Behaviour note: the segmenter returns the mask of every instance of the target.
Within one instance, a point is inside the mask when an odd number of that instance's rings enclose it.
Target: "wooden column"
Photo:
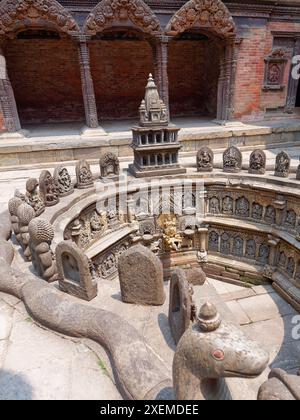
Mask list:
[[[11,85],[7,71],[6,63],[2,48],[0,47],[0,104],[3,115],[5,128],[9,132],[16,132],[21,130],[21,127],[18,113],[15,99],[13,89]]]
[[[166,106],[169,113],[169,91],[168,68],[168,44],[171,37],[165,36],[160,36],[156,38],[156,41],[153,47],[154,49],[155,76],[155,80],[157,85],[160,97]]]
[[[292,73],[291,71],[289,82],[287,96],[286,111],[289,113],[293,113],[296,103],[297,92],[299,84],[299,79],[295,79],[292,77]],[[295,41],[294,45],[293,56],[300,55],[300,38],[296,38]]]
[[[235,86],[236,72],[238,56],[238,51],[241,39],[233,37],[228,39],[225,44],[223,50],[221,54],[220,67],[220,75],[218,85],[218,100],[217,119],[221,122],[231,121],[234,117],[234,106]]]
[[[90,56],[88,42],[89,38],[85,36],[81,36],[77,38],[78,44],[79,56],[81,79],[83,96],[87,126],[91,128],[99,128],[97,108],[95,97],[94,86],[91,73],[90,62]]]

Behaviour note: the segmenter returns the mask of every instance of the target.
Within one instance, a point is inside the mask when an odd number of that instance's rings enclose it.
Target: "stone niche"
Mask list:
[[[263,90],[266,91],[283,90],[285,86],[283,84],[284,74],[286,65],[288,60],[286,54],[287,56],[287,51],[284,49],[278,49],[273,50],[265,59],[265,73]]]
[[[173,338],[176,344],[177,344],[184,333],[189,327],[191,322],[194,318],[196,314],[196,308],[193,302],[193,288],[189,283],[186,276],[186,272],[182,269],[176,269],[172,274],[170,284],[170,291],[169,314],[169,323]]]
[[[139,244],[130,248],[121,255],[118,262],[118,267],[121,293],[123,302],[135,304],[156,306],[164,304],[166,298],[164,290],[163,273],[163,267],[161,262],[158,257],[153,254],[149,249]]]
[[[56,249],[56,259],[57,265],[59,286],[61,290],[69,294],[88,301],[94,299],[97,295],[97,283],[93,276],[92,264],[86,255],[75,244],[70,241],[64,241],[59,244]]]
[[[120,166],[118,157],[113,153],[109,152],[102,155],[99,162],[100,168],[100,173],[101,179],[117,179],[119,175],[120,171]]]

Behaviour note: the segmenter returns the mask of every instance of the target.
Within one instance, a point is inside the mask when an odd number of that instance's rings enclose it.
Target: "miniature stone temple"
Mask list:
[[[132,247],[126,251],[119,257],[118,266],[121,293],[123,302],[136,304],[158,306],[164,303],[166,298],[164,290],[163,273],[163,269],[162,264],[158,257],[153,254],[149,249],[139,244]]]
[[[182,269],[176,269],[172,274],[170,282],[170,290],[169,313],[169,322],[172,335],[176,344],[177,344],[184,333],[189,327],[191,322],[193,322],[196,318],[196,307],[193,301],[193,289],[187,280],[185,271]]]
[[[100,166],[100,174],[102,179],[113,179],[118,177],[119,176],[120,168],[119,160],[117,156],[113,153],[109,152],[102,155],[99,162]]]
[[[76,244],[70,241],[63,241],[56,248],[56,261],[57,265],[59,286],[61,290],[79,298],[89,301],[97,296],[97,283],[93,276],[91,268],[91,264],[88,258]]]
[[[214,159],[214,155],[213,151],[209,148],[207,147],[203,147],[198,151],[197,156],[197,168],[198,172],[212,172],[213,170]]]
[[[181,147],[178,138],[179,128],[170,123],[169,115],[166,106],[159,96],[158,91],[151,73],[146,88],[145,98],[142,102],[139,110],[140,116],[140,121],[138,126],[132,127],[133,137],[132,147],[134,151],[134,163],[129,168],[130,172],[136,177],[145,177],[183,174],[187,171],[179,165],[179,151]]]
[[[30,222],[28,229],[30,237],[30,248],[32,257],[32,261],[34,268],[38,275],[42,277],[45,280],[50,283],[57,280],[57,268],[54,256],[51,250],[51,243],[54,237],[54,233],[52,225],[48,222],[42,219],[36,218]]]
[[[71,177],[67,169],[67,168],[62,165],[58,165],[55,169],[54,174],[54,180],[57,187],[58,193],[60,197],[64,197],[69,195],[73,193],[74,191],[74,185],[73,185]]]
[[[26,202],[34,209],[36,216],[37,217],[41,215],[45,210],[45,205],[43,197],[40,193],[39,190],[39,184],[38,180],[34,178],[31,178],[27,180],[26,187]]]
[[[54,206],[59,202],[59,198],[58,189],[56,185],[55,181],[50,172],[45,170],[41,174],[39,180],[39,189],[46,207],[49,207]]]
[[[91,188],[94,184],[93,176],[91,170],[90,165],[84,160],[82,160],[76,163],[76,176],[77,182],[76,186],[78,189],[82,189]]]

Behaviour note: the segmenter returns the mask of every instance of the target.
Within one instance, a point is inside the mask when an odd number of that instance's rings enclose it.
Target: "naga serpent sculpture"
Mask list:
[[[255,341],[249,340],[239,328],[231,323],[222,321],[214,305],[206,303],[201,309],[196,323],[185,332],[178,344],[173,363],[173,381],[175,396],[177,400],[222,400],[231,399],[231,395],[224,378],[254,378],[260,375],[266,368],[269,360],[269,355]]]
[[[258,394],[258,400],[300,400],[300,371],[298,372],[298,376],[289,374],[281,369],[273,369],[270,374],[268,380],[261,387]]]

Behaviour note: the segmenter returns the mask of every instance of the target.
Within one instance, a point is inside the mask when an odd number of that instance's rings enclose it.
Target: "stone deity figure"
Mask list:
[[[209,172],[213,171],[213,166],[214,156],[212,150],[207,147],[202,147],[199,151],[197,155],[197,168],[198,172]]]
[[[34,178],[29,178],[26,184],[26,202],[33,208],[35,212],[37,217],[41,215],[45,210],[45,204],[42,196],[39,191],[39,184],[38,180]]]
[[[90,166],[85,160],[82,160],[77,163],[76,168],[77,188],[80,189],[91,188],[94,184],[93,176],[91,171]]]
[[[64,166],[60,165],[55,169],[54,176],[54,178],[58,191],[60,197],[68,196],[74,192],[74,187],[72,182],[71,177],[68,171]]]
[[[175,251],[179,251],[181,247],[182,241],[182,240],[181,236],[177,233],[177,229],[176,220],[170,216],[168,216],[164,222],[163,225],[163,238],[164,248],[166,252]]]

